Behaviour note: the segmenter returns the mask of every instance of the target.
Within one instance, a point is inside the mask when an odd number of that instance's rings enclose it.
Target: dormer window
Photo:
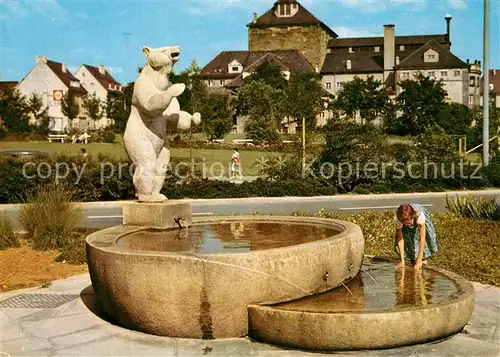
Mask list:
[[[287,3],[289,4],[278,4],[275,10],[275,15],[278,17],[292,17],[297,13],[298,9],[298,5],[297,4],[293,4]]]
[[[243,70],[243,66],[239,61],[235,60],[233,60],[228,66],[228,73],[232,74],[237,73],[241,73]]]
[[[439,62],[439,57],[438,53],[434,50],[432,49],[428,49],[424,54],[424,62],[428,62],[426,63],[433,62]]]

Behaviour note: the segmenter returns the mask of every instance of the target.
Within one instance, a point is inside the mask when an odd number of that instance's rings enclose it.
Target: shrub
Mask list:
[[[115,140],[115,133],[113,131],[109,130],[103,134],[103,141],[106,143],[113,143]]]
[[[86,264],[87,260],[86,253],[86,235],[81,232],[74,232],[71,236],[60,249],[60,254],[56,257],[55,262],[65,262],[71,264],[79,265]]]
[[[48,184],[50,185],[40,186],[33,192],[29,194],[27,202],[21,209],[19,217],[21,223],[32,240],[33,248],[39,250],[50,250],[64,247],[71,238],[73,232],[80,220],[80,208],[71,203],[74,193],[67,185],[61,184]]]
[[[493,200],[489,200],[474,198],[457,197],[456,199],[452,200],[447,197],[446,205],[450,212],[459,217],[478,220],[496,220],[500,221],[500,196]]]
[[[11,221],[7,214],[3,212],[0,212],[0,250],[11,248],[16,248],[20,246],[19,240],[17,238],[14,232]]]

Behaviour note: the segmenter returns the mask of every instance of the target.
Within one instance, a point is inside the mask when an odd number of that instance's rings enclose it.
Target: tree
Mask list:
[[[106,116],[114,121],[115,128],[121,132],[124,132],[127,120],[124,93],[119,91],[108,91],[107,95],[106,112]]]
[[[174,73],[170,74],[170,80],[173,84],[180,83],[184,83],[186,86],[186,88],[182,95],[177,98],[182,109],[188,112],[196,112],[196,110],[193,110],[192,103],[192,90],[197,84],[201,82],[200,76],[201,72],[201,68],[198,66],[197,61],[193,59],[189,67],[178,74]]]
[[[301,127],[302,123],[302,118],[305,118],[306,126],[310,131],[316,128],[316,117],[320,114],[323,109],[322,92],[322,87],[320,83],[321,76],[316,74],[293,75],[287,89],[287,109],[288,115],[296,120]]]
[[[390,129],[400,135],[417,135],[423,133],[425,129],[437,123],[437,114],[447,110],[445,100],[447,93],[443,88],[442,83],[421,75],[415,80],[406,80],[400,83],[402,90],[401,94],[397,98],[398,107],[402,114],[397,120],[394,127]]]
[[[97,97],[95,93],[91,95],[87,95],[84,99],[82,104],[83,108],[87,111],[87,116],[93,120],[95,125],[95,121],[99,120],[103,115],[105,110],[103,104],[102,106],[101,100]]]
[[[273,64],[267,60],[264,60],[256,69],[254,73],[249,76],[245,78],[245,83],[249,83],[258,81],[262,81],[272,87],[278,89],[285,90],[288,86],[288,81],[283,75],[280,67]]]
[[[233,126],[232,116],[234,111],[234,104],[230,92],[224,89],[218,90],[210,90],[201,81],[192,88],[192,111],[201,113],[202,122],[201,126],[203,131],[207,136],[209,140],[221,139],[230,132]]]
[[[337,98],[333,103],[333,107],[339,110],[350,119],[354,119],[359,112],[362,120],[365,120],[370,123],[384,113],[387,108],[389,98],[387,93],[382,86],[382,82],[374,79],[375,78],[371,76],[364,80],[358,77],[357,77],[352,81],[345,83]]]
[[[280,89],[276,89],[262,81],[252,81],[243,85],[240,89],[238,95],[238,109],[240,114],[248,116],[248,121],[245,130],[247,137],[256,141],[267,141],[274,142],[278,140],[278,130],[281,125],[281,121],[286,112],[287,98],[286,91]]]
[[[43,105],[43,99],[35,93],[32,93],[27,103],[27,108],[29,112],[36,121],[36,131],[40,134],[44,135],[48,134],[49,130],[50,120],[48,113],[48,107]]]
[[[471,110],[465,105],[458,103],[453,103],[447,104],[447,102],[440,112],[436,113],[436,124],[443,128],[446,133],[452,135],[465,135],[469,130],[473,120]]]
[[[0,117],[3,121],[3,124],[10,133],[20,133],[29,131],[29,119],[26,99],[16,88],[4,88],[0,93]]]
[[[77,101],[76,100],[74,93],[71,91],[67,91],[64,95],[61,102],[61,110],[64,115],[69,119],[70,123],[79,115],[80,111],[80,107]]]

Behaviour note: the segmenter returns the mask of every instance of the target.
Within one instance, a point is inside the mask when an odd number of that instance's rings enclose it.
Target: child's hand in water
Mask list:
[[[418,270],[422,268],[422,260],[418,259],[417,260],[414,266],[415,269]]]

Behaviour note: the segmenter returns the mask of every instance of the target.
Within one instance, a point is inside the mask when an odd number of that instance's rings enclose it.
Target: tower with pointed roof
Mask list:
[[[254,15],[254,19],[248,26],[249,51],[299,50],[304,55],[311,65],[314,68],[319,72],[323,64],[327,52],[328,42],[339,36],[325,24],[313,15],[298,2],[295,0],[279,0],[274,3],[273,7],[261,16]]]

